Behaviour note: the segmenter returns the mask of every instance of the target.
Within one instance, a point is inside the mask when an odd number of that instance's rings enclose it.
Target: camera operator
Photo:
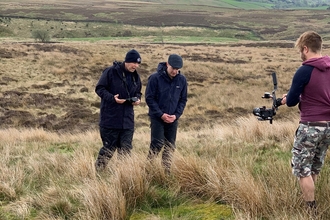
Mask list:
[[[292,152],[292,170],[294,175],[299,179],[299,183],[304,199],[311,214],[316,213],[315,190],[315,183],[323,165],[327,150],[330,143],[330,56],[321,56],[322,44],[322,39],[320,35],[315,32],[309,31],[302,34],[296,41],[295,46],[300,51],[300,56],[303,62],[294,75],[292,80],[292,84],[288,93],[283,95],[283,99],[281,103],[291,107],[296,106],[299,102],[300,116],[300,121],[299,126],[296,131]]]
[[[99,124],[101,137],[103,145],[99,152],[95,165],[96,171],[102,171],[104,169],[116,150],[120,156],[130,154],[132,147],[132,142],[134,130],[134,113],[133,106],[140,104],[141,92],[141,86],[142,88],[140,77],[136,70],[141,62],[141,58],[139,53],[134,49],[127,52],[124,62],[114,62],[113,65],[104,70],[96,86],[95,91],[101,99],[100,116],[100,120]]]

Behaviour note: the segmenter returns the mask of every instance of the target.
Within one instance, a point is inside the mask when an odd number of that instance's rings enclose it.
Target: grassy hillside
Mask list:
[[[272,124],[267,121],[259,121],[252,114],[253,108],[262,106],[271,107],[271,101],[260,97],[273,89],[271,74],[276,71],[278,80],[278,97],[288,91],[294,71],[301,65],[300,56],[293,47],[294,40],[305,30],[315,30],[322,34],[325,40],[323,54],[330,54],[329,17],[325,11],[303,10],[247,10],[220,7],[223,1],[202,1],[210,6],[195,5],[190,1],[164,1],[159,4],[154,1],[47,1],[35,0],[27,2],[2,0],[0,4],[0,119],[0,150],[2,165],[0,169],[0,219],[9,220],[65,219],[90,220],[138,220],[153,219],[208,220],[225,219],[246,220],[259,219],[290,220],[308,219],[296,178],[292,176],[290,168],[291,149],[294,133],[298,123],[299,111],[297,107],[280,106]],[[103,69],[112,64],[113,60],[122,61],[126,52],[133,48],[138,49],[143,59],[138,71],[142,80],[144,92],[148,76],[155,71],[158,63],[166,60],[170,53],[179,53],[185,62],[181,72],[187,77],[189,85],[187,106],[180,120],[177,141],[177,147],[170,176],[165,175],[158,157],[154,164],[146,161],[150,140],[150,131],[147,113],[148,109],[142,95],[142,103],[135,108],[136,129],[134,135],[132,156],[120,159],[115,155],[104,173],[95,173],[94,162],[101,144],[98,129],[100,99],[93,91]],[[328,204],[330,197],[328,153],[323,170],[318,181],[316,194],[320,219],[330,219]],[[51,37],[50,43],[35,42],[31,35],[35,30],[46,30]],[[235,3],[227,1],[227,5]]]
[[[0,54],[1,59],[0,68],[1,83],[0,94],[0,114],[2,125],[0,132],[2,163],[0,170],[0,219],[10,220],[15,219],[78,219],[89,220],[114,219],[125,220],[164,219],[199,220],[234,219],[241,220],[264,219],[289,220],[308,219],[296,179],[290,172],[290,151],[299,115],[299,109],[280,106],[272,126],[268,121],[260,122],[251,114],[254,107],[271,106],[271,102],[260,98],[264,92],[273,90],[271,74],[274,70],[278,77],[278,95],[287,92],[293,73],[300,66],[299,54],[288,44],[274,42],[258,43],[248,42],[206,45],[192,44],[145,44],[107,41],[89,42],[36,43],[1,41]],[[139,69],[144,90],[148,76],[155,70],[157,63],[166,59],[169,53],[180,53],[184,59],[183,73],[189,81],[189,94],[187,106],[180,121],[176,152],[170,177],[164,174],[159,158],[152,165],[146,161],[150,140],[149,124],[145,102],[135,108],[136,127],[132,157],[120,160],[115,156],[103,174],[95,173],[94,162],[101,143],[97,126],[100,101],[94,91],[95,85],[103,69],[115,60],[122,60],[126,52],[133,47],[141,53],[142,63]],[[327,205],[330,197],[328,156],[317,186],[317,198],[321,219],[329,219],[330,213]],[[324,52],[329,54],[329,47],[327,43]]]
[[[158,4],[149,2],[123,1],[82,2],[78,4],[73,1],[61,1],[57,3],[43,3],[36,1],[26,3],[17,1],[11,2],[0,2],[0,37],[17,37],[29,38],[34,30],[41,29],[47,31],[53,40],[65,38],[103,38],[110,39],[116,37],[125,37],[129,39],[133,37],[138,37],[145,39],[150,36],[152,41],[164,42],[168,41],[173,42],[173,38],[196,37],[195,41],[210,42],[222,41],[230,38],[234,40],[294,40],[302,32],[308,30],[314,30],[322,34],[325,39],[330,39],[330,22],[327,10],[244,10],[249,7],[244,5],[244,9],[238,9],[204,6],[191,4],[187,5],[166,3]],[[240,1],[240,5],[245,4]]]
[[[119,0],[121,1],[115,0],[108,0],[102,1],[92,0],[84,3],[92,6],[95,5],[100,5],[100,4],[104,5],[116,3],[131,5],[137,4],[142,5],[148,5],[152,4],[157,5],[185,5],[206,6],[210,6],[230,8],[247,9],[266,9],[266,8],[270,9],[274,5],[269,3],[253,2],[247,2],[231,0],[204,0],[206,1],[198,0],[151,0],[153,1],[147,0]],[[46,3],[52,4],[57,3],[55,4],[71,5],[75,5],[81,1],[74,0],[61,0],[59,1],[51,0]],[[46,2],[35,0],[31,3],[44,3]],[[14,2],[23,3],[27,3],[23,0],[16,0]],[[8,0],[4,0],[3,3],[13,2]]]

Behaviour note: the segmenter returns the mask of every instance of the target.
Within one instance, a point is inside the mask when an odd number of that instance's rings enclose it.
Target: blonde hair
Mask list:
[[[300,35],[300,36],[295,43],[295,47],[299,49],[300,52],[302,52],[305,46],[315,53],[320,53],[322,49],[322,40],[321,36],[317,33],[313,31],[307,31]]]

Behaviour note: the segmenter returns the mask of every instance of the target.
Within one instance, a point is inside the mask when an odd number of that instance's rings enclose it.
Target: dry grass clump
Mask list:
[[[2,78],[0,116],[4,124],[0,134],[0,152],[3,164],[0,168],[0,214],[1,219],[126,219],[130,217],[137,219],[193,219],[184,208],[198,204],[214,204],[224,212],[213,218],[236,219],[302,219],[307,216],[303,209],[301,196],[297,183],[290,170],[291,148],[299,114],[299,109],[280,106],[272,124],[259,121],[252,114],[253,107],[271,106],[271,100],[260,99],[264,92],[273,90],[271,72],[276,71],[278,79],[278,97],[287,92],[295,69],[301,64],[294,49],[257,47],[249,45],[150,45],[140,44],[119,46],[110,42],[84,43],[73,42],[53,44],[7,43],[3,54],[12,54],[1,63],[0,73]],[[100,101],[93,89],[103,69],[115,60],[123,60],[126,52],[134,47],[141,53],[142,63],[139,70],[144,90],[149,75],[154,72],[159,62],[165,61],[170,53],[178,53],[185,59],[182,73],[186,75],[189,85],[189,95],[186,109],[180,120],[176,151],[170,176],[165,175],[159,157],[151,164],[146,159],[150,142],[150,131],[146,105],[143,100],[142,104],[135,108],[136,126],[133,143],[134,147],[131,157],[120,159],[115,156],[104,173],[95,173],[94,162],[101,144],[97,126]],[[317,184],[317,197],[321,218],[326,219],[330,216],[327,205],[330,195],[328,179],[329,170],[326,165]],[[202,216],[211,216],[209,212]]]
[[[117,186],[118,186],[102,180],[93,180],[95,181],[86,182],[83,186],[79,191],[79,193],[81,196],[87,211],[82,215],[83,219],[125,219],[127,215],[126,208],[126,201],[120,187],[118,189]]]
[[[2,200],[1,211],[17,218],[29,218],[34,217],[46,219],[125,219],[141,210],[154,216],[153,210],[157,207],[167,206],[172,203],[172,207],[179,207],[183,204],[213,202],[227,205],[233,209],[232,219],[254,219],[262,217],[269,219],[298,219],[305,216],[300,193],[297,183],[290,170],[290,152],[292,140],[285,140],[293,135],[295,124],[285,123],[269,125],[265,122],[257,122],[254,117],[238,119],[233,125],[219,125],[219,127],[182,131],[178,135],[177,150],[174,157],[171,175],[166,177],[158,157],[152,164],[146,160],[149,138],[144,131],[136,131],[132,156],[120,159],[114,156],[105,172],[99,174],[94,171],[94,163],[100,144],[97,131],[90,131],[80,135],[50,133],[40,130],[6,130],[0,131],[0,137],[11,132],[21,137],[18,142],[13,135],[0,144],[3,165],[0,169],[1,178],[0,193]],[[322,188],[323,192],[318,191],[317,195],[322,216],[328,216],[326,202],[330,194],[325,190],[329,183],[324,179],[329,171],[325,169],[321,175],[318,188]],[[256,127],[262,127],[263,133]]]

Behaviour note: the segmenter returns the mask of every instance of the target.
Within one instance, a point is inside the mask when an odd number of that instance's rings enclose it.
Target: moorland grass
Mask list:
[[[41,5],[36,1],[26,5],[18,0],[16,4],[0,3],[1,26],[7,32],[2,36],[20,37],[18,36],[31,37],[31,31],[40,28],[48,31],[52,38],[112,37],[170,36],[189,36],[228,37],[237,39],[256,40],[260,39],[271,40],[279,40],[296,39],[301,32],[311,29],[321,33],[324,37],[329,38],[327,30],[328,26],[327,10],[313,10],[316,8],[296,10],[255,10],[259,3],[251,3],[231,1],[226,2],[239,8],[203,6],[212,2],[208,1],[198,4],[176,4],[169,2],[165,4],[143,4],[139,2],[133,2],[115,1],[108,4],[100,4],[100,2],[79,2],[79,6],[87,6],[76,8],[77,2],[52,4],[45,4]],[[166,31],[165,27],[173,28],[170,32]],[[304,21],[304,25],[298,25],[299,21]],[[126,16],[129,12],[130,16]]]
[[[119,36],[112,41],[105,37],[88,41],[66,41],[46,44],[36,43],[28,39],[28,26],[54,25],[52,31],[59,22],[41,20],[39,24],[31,21],[21,23],[14,19],[12,23],[25,30],[22,39],[2,39],[0,71],[2,80],[0,97],[5,108],[0,109],[1,118],[10,110],[12,122],[8,124],[3,123],[0,132],[0,153],[2,157],[0,171],[0,219],[211,219],[298,219],[307,219],[297,181],[291,173],[290,163],[292,143],[299,116],[298,108],[280,107],[273,123],[259,121],[251,114],[254,107],[271,106],[271,100],[260,99],[263,93],[273,89],[271,73],[276,71],[278,79],[278,96],[288,91],[294,71],[300,66],[299,54],[292,48],[281,47],[281,41],[274,41],[278,46],[267,47],[267,43],[249,41],[225,42],[217,34],[205,29],[172,27],[142,27],[139,31],[150,30],[160,41],[153,44],[142,42],[140,38],[129,38],[121,41]],[[80,112],[87,112],[89,117],[75,118],[74,125],[99,113],[98,105],[99,99],[94,92],[95,85],[103,69],[115,60],[122,60],[126,52],[134,47],[142,54],[142,63],[139,69],[144,91],[148,76],[155,71],[158,62],[165,61],[170,53],[179,53],[184,60],[183,72],[189,81],[189,97],[186,109],[180,120],[177,145],[170,177],[165,175],[159,158],[153,163],[146,161],[150,140],[150,134],[147,107],[144,102],[135,109],[136,129],[133,142],[134,146],[131,157],[120,159],[115,155],[104,173],[95,173],[94,162],[101,144],[97,126],[97,119],[89,123],[88,129],[76,131],[72,129],[60,130],[70,124],[60,124],[61,120]],[[319,219],[330,219],[328,203],[330,196],[328,176],[330,172],[328,156],[317,184],[316,196],[319,206]],[[59,121],[59,130],[53,131],[36,126],[26,127],[25,119],[13,113],[17,112],[28,112],[34,117],[28,122],[32,124],[45,114],[55,115],[51,122]],[[173,44],[166,43],[171,37],[159,34],[159,30],[178,33],[182,30],[190,37],[173,39]],[[65,21],[62,25],[81,33],[81,29],[94,27],[92,23],[85,24]],[[201,44],[201,36],[204,30],[210,40],[215,38],[222,42]],[[126,30],[118,22],[114,33]],[[294,36],[294,31],[290,27],[288,36]],[[293,40],[284,42],[294,44]],[[36,97],[45,97],[37,101]]]
[[[0,131],[2,142],[0,146],[3,162],[1,169],[1,184],[2,216],[15,218],[37,219],[41,218],[80,219],[126,219],[130,216],[134,219],[243,219],[265,218],[270,219],[302,219],[305,215],[297,183],[290,171],[290,152],[295,125],[290,122],[272,125],[256,121],[254,117],[240,118],[235,124],[206,128],[199,131],[179,131],[177,147],[170,176],[165,176],[159,159],[151,164],[146,160],[149,138],[145,131],[136,130],[134,141],[134,149],[131,157],[119,160],[114,156],[105,172],[97,174],[94,169],[94,160],[100,144],[97,131],[90,131],[79,134],[58,134],[32,129],[12,129]],[[329,198],[327,175],[330,169],[324,169],[317,185],[317,197],[324,220],[328,214],[326,202]]]
[[[64,132],[52,132],[41,129],[10,128],[0,130],[0,147],[3,164],[0,169],[1,183],[0,187],[1,205],[1,217],[15,219],[126,219],[130,217],[137,219],[255,219],[259,218],[274,219],[302,219],[306,216],[302,204],[302,199],[296,179],[292,176],[290,168],[290,151],[298,119],[298,110],[281,106],[272,125],[267,122],[259,122],[251,113],[254,107],[272,104],[268,101],[261,99],[263,92],[272,89],[271,70],[278,73],[279,94],[284,93],[290,84],[293,72],[300,64],[295,50],[291,48],[246,47],[241,45],[161,45],[136,45],[143,58],[140,69],[143,83],[159,62],[166,58],[170,52],[176,52],[184,56],[184,66],[183,73],[188,77],[190,95],[185,112],[180,121],[176,153],[174,158],[171,177],[165,176],[159,159],[152,165],[146,161],[150,137],[146,113],[148,108],[143,104],[136,109],[137,124],[132,157],[119,161],[115,155],[104,173],[99,174],[94,171],[94,161],[101,144],[98,131],[93,129],[78,133]],[[4,76],[20,81],[9,81],[0,88],[3,93],[20,88],[24,88],[31,93],[42,93],[51,94],[57,97],[82,100],[93,112],[98,112],[97,108],[90,106],[92,102],[100,102],[93,89],[102,69],[94,70],[96,64],[105,66],[115,59],[121,59],[132,45],[126,45],[125,49],[110,42],[71,42],[56,44],[3,43],[15,58],[7,58],[1,65]],[[327,178],[330,169],[324,168],[317,186],[317,199],[320,205],[320,216],[325,219],[329,216],[327,204],[330,194],[326,189],[330,188]],[[28,109],[35,116],[44,111],[38,105],[23,103],[21,110]],[[52,105],[46,110],[59,116],[66,114],[66,109],[60,106]],[[80,88],[80,84],[89,89],[85,93],[73,92],[71,88]],[[50,83],[62,83],[58,88]]]
[[[32,33],[39,30],[46,31],[51,39],[51,41],[78,41],[82,40],[89,41],[105,40],[122,41],[128,41],[136,39],[143,42],[174,43],[190,42],[213,43],[231,41],[237,41],[239,38],[247,40],[258,40],[259,38],[254,35],[249,31],[222,28],[220,29],[211,28],[185,27],[176,26],[168,27],[151,27],[128,25],[124,25],[109,23],[87,22],[73,22],[53,21],[38,19],[30,19],[12,18],[8,25],[0,28],[4,30],[0,33],[1,37],[26,38],[30,38],[34,39]]]

